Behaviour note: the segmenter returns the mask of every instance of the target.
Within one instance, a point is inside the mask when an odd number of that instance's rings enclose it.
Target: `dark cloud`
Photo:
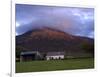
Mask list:
[[[94,9],[92,8],[81,8],[65,7],[58,7],[48,6],[32,5],[27,5],[17,4],[16,7],[16,31],[17,35],[22,34],[34,28],[41,27],[45,26],[55,28],[71,34],[76,35],[89,37],[93,38],[94,36]]]

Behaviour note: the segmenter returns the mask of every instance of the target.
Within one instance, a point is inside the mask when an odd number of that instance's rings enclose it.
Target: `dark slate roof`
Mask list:
[[[61,55],[65,55],[65,52],[61,51],[62,52],[49,52],[48,51],[47,56],[52,56]]]
[[[25,55],[30,54],[39,54],[39,52],[37,51],[24,51],[26,52],[21,52],[20,56],[21,55]]]

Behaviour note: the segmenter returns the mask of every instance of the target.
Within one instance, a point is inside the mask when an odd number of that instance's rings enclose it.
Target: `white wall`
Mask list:
[[[64,59],[64,55],[58,55],[56,56],[46,56],[46,59],[49,60],[51,59],[49,58],[57,59],[62,58],[60,59]]]

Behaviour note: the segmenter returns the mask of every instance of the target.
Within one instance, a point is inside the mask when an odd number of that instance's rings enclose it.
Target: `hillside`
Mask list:
[[[61,31],[45,27],[46,28],[34,29],[32,30],[27,32],[22,35],[16,36],[16,51],[36,51],[36,50],[41,52],[42,53],[50,52],[55,51],[65,51],[67,53],[69,51],[73,53],[77,53],[79,50],[79,52],[83,51],[82,46],[83,44],[87,44],[89,46],[94,45],[94,40],[86,37],[75,36]],[[95,51],[88,51],[93,53]]]

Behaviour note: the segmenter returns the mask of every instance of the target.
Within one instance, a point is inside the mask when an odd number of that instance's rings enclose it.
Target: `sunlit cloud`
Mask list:
[[[17,31],[16,34],[17,35],[18,35]]]
[[[20,23],[18,22],[16,22],[16,27],[19,27],[20,25]]]

